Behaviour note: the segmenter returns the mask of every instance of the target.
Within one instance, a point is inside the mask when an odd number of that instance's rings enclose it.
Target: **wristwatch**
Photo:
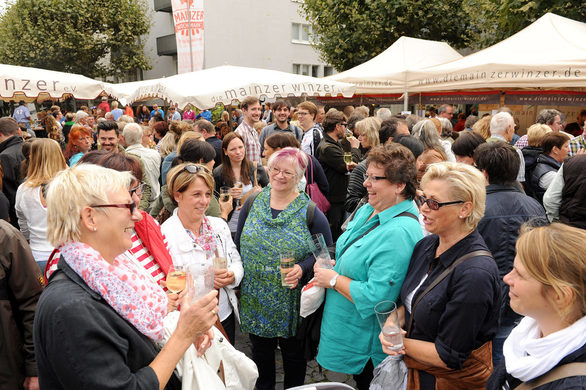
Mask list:
[[[339,274],[336,274],[329,282],[331,288],[335,289],[335,287]]]

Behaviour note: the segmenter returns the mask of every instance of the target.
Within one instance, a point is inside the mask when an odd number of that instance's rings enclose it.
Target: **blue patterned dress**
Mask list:
[[[241,286],[241,303],[240,314],[242,331],[266,338],[291,337],[295,335],[299,313],[300,287],[293,289],[281,286],[279,254],[286,250],[295,252],[296,264],[312,254],[308,242],[311,238],[306,219],[307,208],[310,200],[307,194],[301,193],[273,220],[270,205],[270,188],[266,187],[256,198],[245,222],[240,239],[240,248],[244,271],[244,276]]]

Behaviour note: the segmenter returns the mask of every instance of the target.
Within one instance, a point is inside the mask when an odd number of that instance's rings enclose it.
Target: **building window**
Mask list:
[[[324,66],[324,77],[325,77],[333,75],[334,70],[332,66]]]
[[[302,64],[293,64],[293,73],[303,75],[315,77],[319,77],[319,75],[320,65]]]
[[[307,24],[297,23],[292,23],[291,34],[291,38],[293,43],[297,43],[310,44],[311,42],[312,30],[311,25]]]

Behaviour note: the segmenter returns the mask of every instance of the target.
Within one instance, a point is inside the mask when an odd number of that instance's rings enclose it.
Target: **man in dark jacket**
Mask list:
[[[22,146],[23,140],[18,134],[19,128],[17,122],[12,118],[4,117],[0,119],[0,162],[3,174],[2,184],[3,184],[2,190],[8,199],[10,204],[9,215],[11,223],[18,228],[17,218],[15,212],[15,198],[18,187],[22,181],[19,175],[20,164],[24,159],[22,152]]]
[[[221,163],[222,140],[218,139],[216,135],[216,130],[212,123],[205,119],[199,119],[195,124],[195,131],[202,134],[206,142],[210,144],[214,149],[215,153],[214,164],[214,168],[220,165]]]
[[[0,389],[15,390],[24,388],[26,390],[38,389],[38,376],[33,344],[33,327],[35,310],[44,285],[44,281],[40,270],[33,257],[28,244],[20,232],[5,221],[0,219],[0,276]]]
[[[484,174],[488,183],[486,189],[487,193],[485,213],[478,226],[478,230],[483,237],[497,263],[499,269],[506,305],[501,313],[500,327],[493,341],[493,361],[495,365],[502,357],[502,346],[506,338],[521,316],[512,311],[509,305],[508,288],[501,278],[512,270],[515,256],[515,246],[521,225],[529,221],[534,224],[545,224],[547,221],[544,209],[536,200],[524,194],[514,186],[519,168],[520,160],[515,148],[504,142],[494,142],[479,145],[474,154],[474,160],[477,166]]]
[[[336,110],[328,112],[324,120],[324,135],[318,147],[316,152],[318,160],[323,168],[329,184],[329,192],[327,198],[331,206],[326,215],[328,219],[332,233],[332,237],[335,242],[341,233],[341,227],[344,221],[344,203],[346,196],[349,176],[347,173],[355,168],[357,164],[354,162],[347,164],[344,160],[344,150],[338,141],[344,137],[347,123],[343,113]],[[349,141],[351,146],[351,151],[354,161],[358,161],[360,157],[359,142],[356,138],[352,137]]]

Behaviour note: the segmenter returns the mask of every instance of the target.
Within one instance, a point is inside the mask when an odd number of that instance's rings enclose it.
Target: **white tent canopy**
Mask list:
[[[181,109],[188,104],[192,104],[200,109],[206,109],[214,107],[217,103],[230,104],[235,100],[241,100],[248,96],[264,97],[270,99],[277,97],[298,96],[338,96],[351,97],[355,89],[353,85],[323,78],[316,78],[271,70],[231,66],[221,66],[200,71],[186,73],[159,79],[129,83],[115,84],[107,84],[106,89],[107,93],[117,98],[124,104],[147,98],[158,97],[176,103]]]
[[[553,14],[547,13],[532,24],[514,35],[488,48],[452,62],[420,70],[411,74],[408,90],[412,92],[492,88],[566,88],[586,86],[586,23],[580,22]]]
[[[34,99],[44,96],[48,98],[61,98],[65,96],[73,96],[78,99],[95,99],[104,90],[104,83],[81,75],[67,73],[27,67],[0,64],[0,98],[4,100],[12,99],[16,100],[21,99],[25,100]]]
[[[328,77],[328,79],[356,84],[356,94],[376,94],[399,93],[405,92],[407,78],[411,71],[433,66],[462,58],[460,54],[444,42],[440,42],[407,37],[403,36],[396,41],[382,53],[368,61],[344,72]]]

